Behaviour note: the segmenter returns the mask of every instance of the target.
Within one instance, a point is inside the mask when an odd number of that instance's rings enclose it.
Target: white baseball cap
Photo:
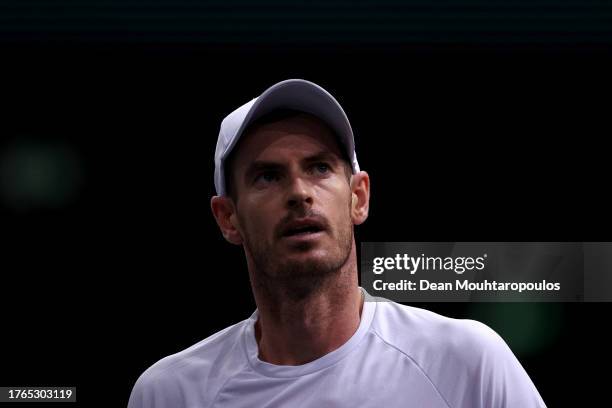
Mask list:
[[[353,133],[348,119],[342,107],[331,94],[321,87],[311,82],[301,79],[289,79],[275,84],[266,89],[260,96],[243,105],[224,118],[221,125],[215,152],[215,163],[214,180],[216,192],[219,196],[226,195],[225,174],[225,161],[248,125],[260,117],[279,108],[287,108],[309,113],[319,118],[329,126],[339,138],[340,145],[346,152],[351,164],[353,174],[359,171],[359,166],[357,160]]]

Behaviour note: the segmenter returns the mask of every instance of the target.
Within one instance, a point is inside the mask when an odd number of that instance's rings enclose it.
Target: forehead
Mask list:
[[[235,156],[236,169],[242,168],[254,160],[261,159],[281,161],[288,156],[316,154],[323,152],[327,152],[342,158],[339,143],[333,131],[321,120],[310,114],[301,113],[294,116],[270,123],[258,124],[247,130],[236,147]]]

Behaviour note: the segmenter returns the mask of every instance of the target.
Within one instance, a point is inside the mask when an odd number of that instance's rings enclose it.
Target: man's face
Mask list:
[[[323,123],[313,116],[304,114],[269,124],[261,125],[245,135],[235,155],[233,181],[237,198],[234,218],[243,241],[245,252],[256,268],[257,273],[268,280],[285,281],[302,287],[314,285],[325,276],[338,270],[347,260],[352,247],[353,235],[353,225],[350,214],[352,196],[340,149],[334,135]]]

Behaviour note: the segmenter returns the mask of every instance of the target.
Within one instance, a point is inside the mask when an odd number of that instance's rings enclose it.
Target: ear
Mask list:
[[[357,225],[361,224],[367,219],[369,211],[370,183],[369,175],[364,171],[360,171],[352,176],[350,185],[352,198],[351,207],[351,217],[354,224]]]
[[[238,227],[238,222],[235,209],[235,206],[232,199],[226,196],[213,196],[211,200],[211,209],[218,225],[225,239],[232,244],[239,245],[243,242],[241,234]]]

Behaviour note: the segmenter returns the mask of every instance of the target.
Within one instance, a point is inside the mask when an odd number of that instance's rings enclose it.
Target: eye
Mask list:
[[[268,183],[271,182],[278,180],[278,172],[274,171],[264,171],[256,176],[254,180],[255,183],[260,182]]]
[[[327,163],[321,162],[322,163],[317,163],[313,166],[315,171],[320,174],[327,174],[331,169],[329,165]]]

